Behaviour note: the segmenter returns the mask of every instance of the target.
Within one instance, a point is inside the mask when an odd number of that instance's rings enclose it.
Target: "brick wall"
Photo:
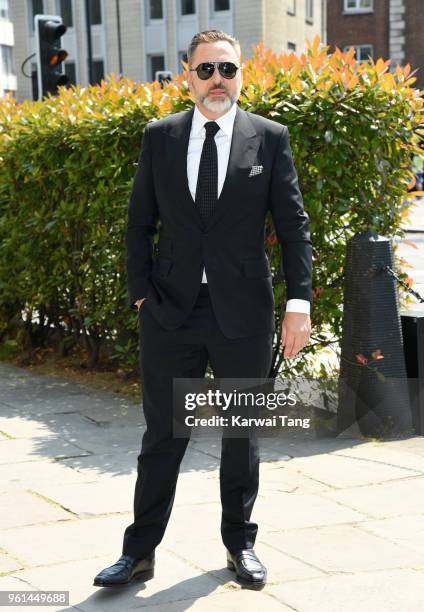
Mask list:
[[[374,58],[392,59],[391,69],[398,64],[410,63],[412,69],[420,68],[415,76],[417,80],[414,86],[424,89],[424,0],[374,0],[374,12],[366,14],[343,14],[343,0],[328,0],[327,9],[327,41],[332,52],[337,45],[342,50],[345,46],[363,44],[372,44],[374,49]]]
[[[344,46],[364,44],[372,44],[375,58],[382,57],[386,60],[389,56],[389,0],[374,0],[374,9],[372,13],[348,14],[343,14],[343,8],[344,4],[343,0],[328,0],[327,7],[327,42],[330,46],[329,52],[334,50],[336,46],[342,50]]]
[[[412,69],[419,68],[415,76],[417,79],[413,86],[424,90],[424,3],[420,0],[404,0],[406,10],[405,13],[405,63],[410,63]]]

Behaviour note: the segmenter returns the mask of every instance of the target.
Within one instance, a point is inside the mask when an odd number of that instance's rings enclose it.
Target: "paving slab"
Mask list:
[[[420,552],[424,552],[424,514],[410,514],[412,515],[403,514],[402,516],[380,520],[364,521],[357,526],[363,530],[390,541],[404,545]]]
[[[275,492],[298,493],[315,493],[333,490],[331,486],[304,475],[295,469],[292,469],[289,461],[283,461],[279,462],[275,461],[266,462],[262,461],[260,465],[260,480],[259,491],[261,495],[265,495]]]
[[[18,485],[13,486],[9,484],[8,488],[4,489],[2,483],[2,490],[0,490],[0,530],[5,529],[20,527],[27,525],[34,525],[38,523],[45,523],[53,521],[62,521],[71,518],[69,512],[64,508],[39,495],[35,490],[26,490]]]
[[[186,554],[192,544],[205,539],[220,539],[221,504],[219,500],[212,503],[200,503],[189,505],[182,505],[174,506],[170,517],[166,532],[162,541],[164,546],[173,550],[184,550]]]
[[[190,442],[187,449],[180,466],[180,472],[213,471],[219,469],[220,461],[220,446],[218,455],[216,455],[216,448],[215,443],[204,444],[201,449],[196,445]]]
[[[33,376],[30,372],[0,363],[0,589],[70,589],[71,605],[60,609],[74,612],[85,610],[117,611],[139,609],[175,612],[190,610],[283,610],[335,612],[419,612],[424,571],[424,512],[419,502],[424,495],[424,440],[422,436],[379,442],[346,432],[337,438],[320,439],[260,438],[260,487],[251,518],[259,524],[255,550],[268,569],[268,585],[260,592],[243,589],[235,580],[234,573],[226,568],[225,551],[220,532],[221,514],[219,479],[221,444],[220,436],[191,440],[181,464],[174,505],[165,535],[157,550],[156,578],[145,583],[137,582],[118,590],[92,587],[93,576],[116,561],[121,554],[124,529],[133,521],[132,506],[137,464],[144,427],[141,406],[116,394],[70,385],[62,378]]]
[[[392,467],[401,468],[418,472],[424,475],[424,456],[413,452],[408,452],[405,448],[391,447],[387,444],[382,442],[371,442],[366,444],[334,451],[332,455],[342,456],[356,459],[360,461],[371,462],[370,468],[373,463]],[[422,439],[420,445],[424,447]]]
[[[161,610],[163,605],[169,603],[179,604],[182,610],[187,609],[184,602],[189,599],[205,597],[215,593],[225,593],[225,585],[213,576],[186,563],[173,554],[161,548],[156,555],[155,578],[148,581],[137,580],[126,588],[100,588],[92,585],[94,576],[102,569],[112,564],[116,559],[112,556],[104,556],[68,563],[64,563],[18,571],[14,575],[42,590],[54,589],[70,591],[70,604],[83,611],[102,611],[130,610],[140,608],[149,609],[154,606]]]
[[[25,567],[31,566],[52,564],[65,561],[78,560],[105,554],[119,557],[121,553],[123,531],[127,525],[132,522],[132,516],[128,513],[88,519],[80,519],[76,518],[50,524],[27,526],[5,530],[1,532],[1,545],[3,549],[24,563]]]
[[[40,437],[50,437],[55,435],[56,422],[60,425],[60,420],[56,419],[57,413],[49,412],[43,412],[39,414],[29,414],[14,410],[6,416],[0,416],[0,431],[5,433],[9,437],[17,438]],[[100,414],[96,414],[96,418],[93,418],[91,411],[81,407],[81,402],[77,402],[72,410],[67,410],[65,414],[71,418],[71,415],[76,415],[81,422],[86,426],[95,426],[99,428],[128,427],[136,428],[143,425],[143,420],[137,415],[136,411],[132,411],[123,418],[118,418],[116,414],[107,414],[106,410],[101,420]],[[0,415],[6,412],[0,407]]]
[[[32,488],[35,492],[54,503],[59,505],[82,518],[95,516],[101,514],[119,513],[132,511],[135,481],[134,476],[121,476],[115,478],[111,478],[88,482],[65,484],[59,487],[55,484],[45,483],[40,483]]]
[[[219,593],[196,599],[188,599],[182,602],[176,602],[168,604],[162,604],[159,609],[151,607],[152,611],[158,610],[158,612],[180,612],[190,610],[190,612],[213,612],[216,610],[228,612],[237,609],[246,612],[257,612],[262,609],[268,612],[293,612],[293,608],[285,605],[267,592],[261,591],[257,592],[245,590],[237,590],[236,593]]]
[[[0,550],[0,580],[2,575],[23,568],[22,564],[16,559],[12,556]]]
[[[258,438],[259,452],[261,461],[285,461],[291,458],[287,453],[288,444],[283,444],[282,441],[266,438],[262,440]],[[193,448],[213,457],[219,461],[221,456],[221,438],[219,434],[211,435],[205,435],[207,434],[198,437],[192,436],[190,443]]]
[[[0,576],[0,591],[6,591],[6,593],[9,591],[23,591],[29,594],[36,591],[35,587],[24,580],[21,579],[14,575],[7,575],[5,576]],[[6,606],[1,608],[8,611],[18,610],[22,608],[31,612],[38,610],[45,610],[47,609],[54,610],[54,607],[49,607],[49,608],[37,606],[24,605],[16,605],[12,606]]]
[[[296,529],[341,523],[350,523],[364,520],[368,517],[357,511],[353,510],[327,498],[312,494],[296,494],[281,492],[267,492],[266,496],[260,494],[255,502],[254,511],[257,522],[275,530]]]
[[[123,449],[107,452],[107,447],[105,447],[102,453],[94,454],[87,453],[81,456],[66,458],[59,460],[60,464],[62,464],[86,477],[87,480],[98,480],[102,478],[114,478],[120,475],[128,475],[132,473],[137,463],[137,457],[140,450],[129,450]]]
[[[68,440],[57,437],[40,438],[29,439],[25,438],[19,439],[6,439],[0,440],[0,464],[14,465],[17,462],[44,461],[47,457],[51,459],[58,459],[68,457],[73,457],[90,454],[86,450]]]
[[[6,483],[19,484],[23,487],[32,488],[36,490],[39,484],[45,484],[56,485],[57,488],[65,484],[79,483],[97,481],[95,472],[85,474],[67,465],[66,461],[71,460],[53,460],[40,458],[35,461],[27,461],[15,463],[12,470],[9,463],[0,465],[0,482],[4,488],[9,485]],[[75,457],[72,461],[76,461]]]
[[[423,457],[424,455],[424,441],[422,436],[415,436],[408,438],[404,439],[392,440],[386,442],[385,445],[387,448],[399,450],[403,453],[409,454],[410,453]]]
[[[143,427],[131,426],[119,427],[99,426],[88,418],[76,411],[73,412],[50,414],[46,422],[52,432],[59,438],[67,441],[90,453],[104,452],[106,447],[110,452],[120,451],[124,448],[140,448],[141,444],[141,438],[143,431]]]
[[[403,223],[403,228],[409,231],[413,231],[417,229],[424,232],[424,199],[421,195],[415,198],[410,200],[412,204],[408,210],[408,215],[405,219]]]
[[[424,576],[424,572],[407,569],[366,572],[353,575],[334,575],[307,581],[301,581],[269,587],[269,591],[293,609],[300,612],[315,612],[319,610],[326,612],[419,612],[423,609],[422,587]]]
[[[421,501],[424,497],[424,477],[420,476],[410,478],[380,483],[359,487],[354,487],[336,491],[323,492],[322,496],[333,500],[338,503],[361,512],[369,518],[385,518],[411,514],[415,513],[419,514],[423,512],[423,505]]]
[[[134,474],[134,479],[136,472],[138,455],[141,447],[141,441],[134,446],[132,450],[118,449],[108,449],[106,443],[102,454],[95,454],[87,453],[83,456],[78,456],[60,460],[61,463],[87,476],[87,479],[94,479],[107,478],[123,475]],[[189,444],[180,466],[180,473],[192,472],[193,473],[200,473],[214,471],[219,469],[219,459],[206,453],[198,451]]]
[[[52,438],[57,437],[48,424],[32,419],[24,418],[20,416],[15,416],[13,417],[0,417],[0,430],[8,439],[37,438]]]
[[[180,472],[177,483],[176,493],[174,503],[174,507],[180,506],[193,505],[197,503],[201,500],[201,504],[219,502],[220,498],[220,489],[219,474],[217,470],[212,471],[203,470],[205,471],[184,471]]]
[[[47,395],[52,399],[81,394],[84,388],[80,385],[69,381],[58,381],[50,380],[46,381],[40,376],[39,379],[27,378],[9,379],[6,381],[0,379],[0,396],[2,403],[6,404],[19,400],[28,402],[34,399],[41,399]]]
[[[279,550],[288,554],[299,560],[325,572],[357,572],[387,569],[412,568],[424,568],[424,551],[414,550],[404,545],[398,544],[364,531],[354,525],[330,525],[330,526],[282,531],[263,534],[262,539]]]
[[[353,457],[341,456],[334,453],[315,455],[305,457],[295,457],[290,461],[290,469],[296,469],[303,474],[327,484],[335,488],[343,488],[363,485],[413,476],[421,474],[419,470],[397,466],[387,465],[373,461],[358,460]]]
[[[179,542],[172,542],[170,537],[164,540],[167,549],[177,554],[187,562],[193,563],[200,568],[212,574],[221,580],[225,581],[232,580],[236,586],[234,572],[226,568],[226,551],[220,536],[213,538],[190,538],[188,547]],[[262,525],[259,530],[258,544],[254,547],[258,556],[268,569],[267,585],[288,581],[318,577],[326,574],[322,571],[288,555],[263,542],[262,536],[265,529]]]
[[[0,414],[5,415],[22,415],[28,418],[35,418],[50,414],[79,412],[89,417],[92,416],[93,420],[112,422],[115,420],[122,421],[127,420],[127,425],[133,422],[132,415],[137,415],[138,409],[136,405],[133,405],[132,401],[118,396],[111,395],[106,398],[91,394],[87,389],[85,393],[71,394],[72,395],[65,394],[59,397],[52,397],[48,394],[41,397],[36,397],[28,399],[8,399],[6,403],[0,396]],[[103,407],[103,415],[101,411]]]

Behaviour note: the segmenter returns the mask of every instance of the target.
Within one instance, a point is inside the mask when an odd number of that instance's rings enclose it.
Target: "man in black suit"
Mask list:
[[[140,356],[143,409],[147,425],[142,441],[134,499],[134,522],[125,529],[121,559],[95,576],[95,585],[128,584],[136,575],[145,579],[153,576],[156,546],[161,542],[172,510],[180,464],[189,439],[173,436],[172,378],[203,378],[209,361],[215,378],[266,378],[270,372],[273,336],[275,331],[274,300],[269,262],[264,249],[264,227],[266,212],[270,209],[282,253],[282,267],[287,287],[286,313],[282,325],[282,344],[285,358],[293,357],[310,339],[310,322],[312,250],[306,214],[292,158],[287,126],[242,110],[237,104],[242,84],[239,43],[232,37],[215,30],[199,33],[193,38],[188,51],[188,85],[196,101],[195,108],[147,123],[129,205],[126,235],[129,306],[138,309],[140,328]],[[220,489],[222,507],[221,534],[226,550],[228,567],[236,572],[237,581],[255,589],[266,583],[266,569],[253,551],[258,525],[250,519],[259,484],[259,455],[256,437],[222,438]],[[153,235],[159,231],[157,250],[153,249]]]

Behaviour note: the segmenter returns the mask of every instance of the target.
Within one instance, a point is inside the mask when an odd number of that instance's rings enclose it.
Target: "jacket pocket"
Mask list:
[[[265,258],[247,259],[243,260],[242,264],[243,266],[243,273],[245,277],[254,278],[268,277],[271,276],[271,272],[269,263],[268,258],[264,257]]]
[[[173,251],[173,243],[171,239],[165,236],[160,236],[157,246],[158,255],[159,257],[164,256],[165,258],[170,257],[172,257]]]
[[[173,262],[171,259],[159,256],[157,259],[157,265],[158,273],[159,277],[165,277],[169,274],[173,264]]]

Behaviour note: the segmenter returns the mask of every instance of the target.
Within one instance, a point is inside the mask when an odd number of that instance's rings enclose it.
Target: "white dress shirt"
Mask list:
[[[200,159],[204,141],[206,136],[205,131],[204,124],[210,120],[203,115],[195,104],[187,154],[187,172],[189,188],[194,204],[195,198]],[[217,146],[218,162],[218,198],[221,192],[227,171],[233,128],[237,107],[235,102],[226,113],[214,120],[220,127],[214,138]],[[310,302],[302,299],[291,299],[287,301],[286,312],[299,312],[310,314]],[[206,283],[207,279],[205,269],[203,269],[202,283]]]

